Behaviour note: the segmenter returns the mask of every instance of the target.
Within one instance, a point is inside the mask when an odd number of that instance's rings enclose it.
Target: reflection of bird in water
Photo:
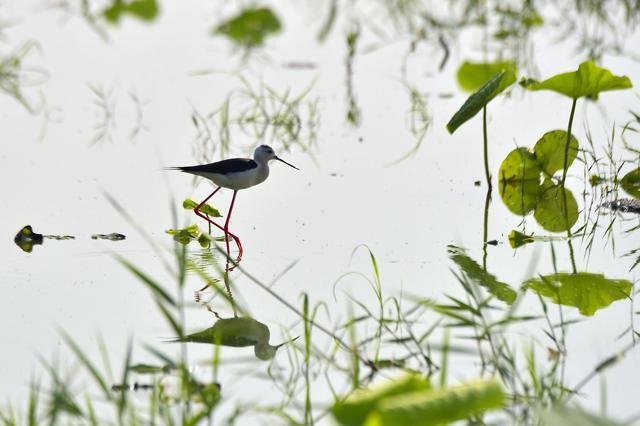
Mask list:
[[[213,326],[201,331],[187,335],[182,338],[175,339],[174,342],[189,342],[213,344],[232,347],[241,347],[254,346],[254,353],[257,358],[263,360],[268,360],[274,357],[277,351],[280,347],[297,339],[297,337],[289,341],[273,346],[269,344],[270,332],[267,326],[250,317],[236,317],[232,318],[219,319]]]
[[[207,178],[219,186],[203,201],[194,210],[196,214],[218,228],[224,231],[228,258],[229,256],[229,236],[234,239],[239,251],[237,262],[242,257],[243,249],[239,238],[228,230],[228,227],[236,196],[238,190],[249,188],[265,181],[269,174],[268,161],[277,160],[299,170],[294,166],[279,158],[271,147],[264,145],[260,145],[254,150],[254,159],[242,158],[228,159],[209,164],[183,167],[173,167],[168,169],[177,170]],[[199,210],[220,188],[228,188],[234,191],[226,221],[223,227],[214,222]]]

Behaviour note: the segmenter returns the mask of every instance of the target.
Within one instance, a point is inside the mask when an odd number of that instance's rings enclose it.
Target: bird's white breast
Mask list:
[[[217,185],[226,188],[236,190],[245,189],[254,186],[263,182],[266,180],[269,174],[269,169],[265,166],[259,166],[255,168],[239,172],[235,172],[223,174],[211,173],[200,173],[201,176],[211,180]]]

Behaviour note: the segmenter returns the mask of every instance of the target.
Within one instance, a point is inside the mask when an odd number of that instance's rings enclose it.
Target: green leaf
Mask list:
[[[159,8],[156,0],[135,0],[130,2],[126,2],[122,0],[115,0],[109,8],[105,9],[102,13],[106,20],[111,23],[117,23],[121,17],[128,14],[145,21],[152,21],[159,15]]]
[[[563,426],[570,425],[593,426],[623,426],[623,423],[616,422],[605,418],[593,415],[580,409],[567,406],[561,406],[560,405],[553,407],[552,411],[546,412],[542,415],[545,426]]]
[[[213,34],[221,34],[226,36],[237,44],[250,48],[259,46],[263,44],[265,38],[269,35],[277,33],[281,30],[281,25],[277,16],[268,8],[250,8],[243,11],[238,15],[223,23],[218,26],[213,30]]]
[[[511,304],[515,301],[517,294],[508,284],[498,281],[495,276],[486,271],[465,253],[464,249],[451,245],[447,247],[450,259],[451,258],[464,272],[468,279],[485,288],[500,300],[506,303]]]
[[[200,209],[200,212],[207,215],[211,217],[222,217],[221,213],[215,208],[208,204],[204,204]],[[188,198],[183,201],[183,208],[189,210],[193,210],[200,204],[191,199]]]
[[[185,245],[189,243],[193,240],[197,238],[202,234],[197,224],[194,224],[182,229],[170,229],[165,231],[167,234],[172,235],[174,240],[180,243]]]
[[[416,374],[408,374],[390,382],[380,386],[365,390],[363,389],[354,391],[346,400],[337,402],[332,408],[332,412],[335,418],[341,425],[348,426],[358,426],[363,425],[367,417],[378,405],[384,399],[393,396],[400,395],[404,395],[410,392],[423,391],[430,389],[431,386],[429,381]]]
[[[575,99],[585,96],[594,99],[598,98],[599,93],[606,91],[627,89],[633,87],[630,79],[626,76],[614,76],[609,70],[599,67],[590,61],[581,63],[577,71],[562,73],[540,82],[530,79],[521,80],[521,85],[530,90],[551,90],[569,97]]]
[[[552,274],[528,280],[523,283],[523,289],[531,290],[549,299],[554,303],[578,308],[581,314],[591,317],[597,310],[607,307],[614,301],[628,298],[632,288],[632,282],[622,279],[618,280],[608,279],[601,274],[582,272],[576,274],[564,273]]]
[[[569,230],[577,222],[578,216],[578,208],[577,203],[571,191],[560,186],[551,186],[544,191],[535,208],[534,217],[540,226],[546,230],[552,232],[563,232]]]
[[[638,168],[628,173],[622,178],[620,182],[621,186],[625,192],[634,197],[640,199],[640,168]]]
[[[529,243],[533,243],[535,240],[529,235],[527,235],[516,230],[512,230],[508,236],[509,243],[512,248],[517,248]]]
[[[198,203],[191,199],[188,198],[184,200],[182,205],[184,209],[189,210],[194,210],[198,205]]]
[[[567,137],[567,132],[563,130],[554,130],[546,133],[537,141],[534,147],[534,153],[540,167],[551,177],[555,172],[564,168],[564,154]],[[577,139],[571,134],[567,162],[567,168],[571,165],[576,157],[579,146]]]
[[[129,370],[138,374],[153,374],[168,373],[173,368],[169,365],[161,366],[156,366],[145,364],[137,364],[129,367]]]
[[[542,188],[540,184],[540,176],[541,170],[535,156],[526,148],[517,148],[510,152],[501,164],[499,171],[499,191],[503,202],[508,209],[513,213],[519,215],[524,216],[534,209],[542,192]]]
[[[458,83],[462,89],[468,92],[472,92],[477,90],[481,87],[497,74],[504,70],[511,70],[514,74],[517,73],[517,66],[511,61],[499,61],[491,63],[476,63],[465,61],[458,70],[456,75]]]
[[[513,84],[516,80],[515,74],[510,70],[505,70],[500,73],[483,85],[480,89],[470,96],[462,106],[453,116],[447,124],[448,132],[453,133],[459,127],[474,116],[496,96]]]
[[[504,405],[505,395],[501,385],[494,381],[479,381],[460,386],[432,391],[423,391],[387,398],[380,402],[377,410],[367,417],[365,426],[403,426],[407,425],[422,426],[439,425],[470,418],[486,411],[500,408]]]

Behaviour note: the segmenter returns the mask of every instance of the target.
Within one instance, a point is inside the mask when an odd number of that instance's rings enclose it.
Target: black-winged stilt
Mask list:
[[[278,157],[272,148],[266,145],[260,145],[254,150],[254,159],[244,158],[227,159],[209,164],[183,167],[170,167],[171,170],[178,170],[206,178],[215,183],[218,187],[194,209],[195,213],[224,232],[227,252],[229,258],[229,235],[233,238],[237,245],[239,251],[237,261],[241,259],[243,252],[242,245],[238,236],[230,232],[228,228],[237,193],[239,190],[248,188],[259,184],[265,181],[269,174],[268,161],[277,160],[299,170],[298,168]],[[222,187],[234,190],[224,227],[216,223],[201,212],[200,209],[212,196],[218,192]]]

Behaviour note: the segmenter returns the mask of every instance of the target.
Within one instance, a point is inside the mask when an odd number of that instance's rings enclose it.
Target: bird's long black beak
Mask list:
[[[291,167],[297,170],[301,170],[291,164],[285,161],[278,157],[275,157],[275,159],[286,164]]]

